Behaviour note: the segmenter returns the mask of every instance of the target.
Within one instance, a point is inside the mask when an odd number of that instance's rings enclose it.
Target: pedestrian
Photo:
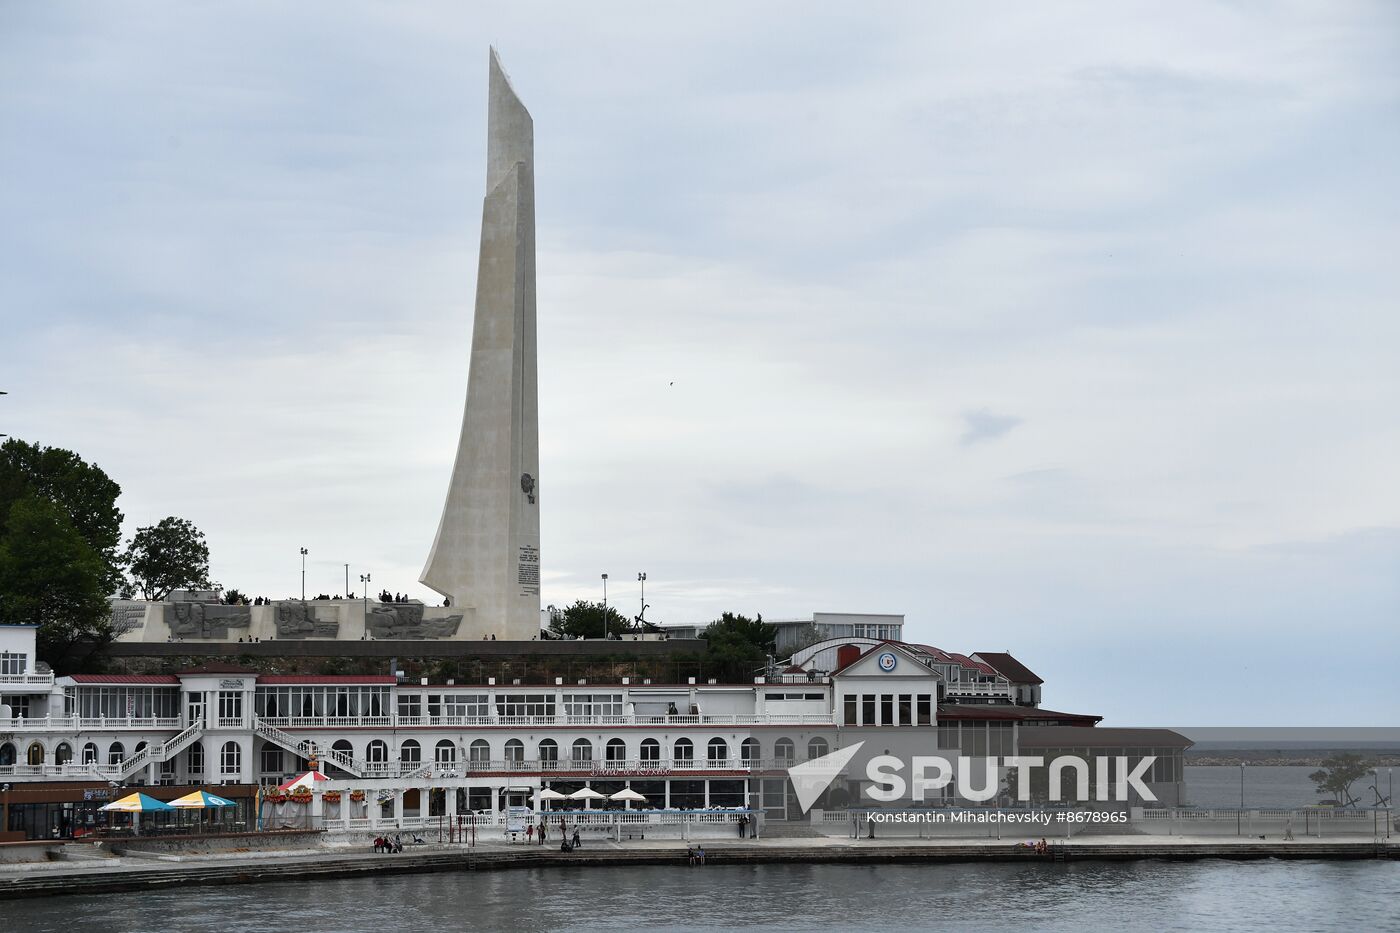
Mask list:
[[[545,844],[547,831],[547,820],[542,817],[539,827],[539,842],[542,846]]]
[[[744,839],[746,832],[746,828],[748,820],[746,816],[741,816],[737,822],[738,834],[739,838]]]
[[[698,846],[696,854],[697,860],[699,865],[704,866],[706,859],[706,853],[703,846]]]
[[[580,847],[580,837],[578,827],[576,824],[572,836],[572,847],[576,849]]]
[[[532,844],[534,840],[534,831],[535,827],[532,821],[526,828],[527,844]]]
[[[696,863],[696,856],[694,847],[688,846],[687,849],[688,864],[693,867]]]

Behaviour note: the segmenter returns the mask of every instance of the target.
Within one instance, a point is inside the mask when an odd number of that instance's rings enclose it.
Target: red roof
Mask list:
[[[373,684],[396,684],[398,679],[391,675],[259,675],[258,684],[271,685],[286,684],[290,685],[327,684],[358,685]]]
[[[183,675],[235,674],[240,675],[256,674],[256,669],[224,662],[211,662],[181,670],[176,673]]]
[[[75,683],[96,684],[136,684],[159,685],[179,685],[179,679],[173,675],[83,674],[69,675]]]
[[[1013,683],[1024,684],[1043,684],[1043,680],[1037,676],[1009,653],[1001,652],[976,652],[977,656],[993,667]]]

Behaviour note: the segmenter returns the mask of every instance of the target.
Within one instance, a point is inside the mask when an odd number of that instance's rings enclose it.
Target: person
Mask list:
[[[379,853],[383,851],[384,841],[383,837],[376,837],[373,841],[373,849],[375,853]]]
[[[534,834],[535,828],[532,821],[526,828],[527,844],[532,844],[534,840]]]
[[[580,847],[580,837],[577,824],[576,823],[572,836],[572,847],[576,848]]]
[[[748,821],[746,816],[741,816],[737,822],[738,834],[739,838],[744,838],[746,834],[746,830]]]
[[[396,854],[402,852],[402,845],[401,834],[396,833],[394,837],[394,851]]]
[[[688,846],[687,851],[688,863],[693,867],[696,863],[696,855],[694,849],[694,847]]]
[[[541,845],[545,844],[547,832],[547,820],[542,817],[539,827],[539,833],[538,838]]]
[[[704,866],[706,859],[706,853],[702,845],[697,847],[696,856],[699,865]]]

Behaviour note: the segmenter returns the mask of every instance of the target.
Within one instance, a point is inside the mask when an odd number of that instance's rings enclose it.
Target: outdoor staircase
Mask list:
[[[307,759],[315,758],[323,762],[331,764],[355,777],[362,777],[367,769],[363,762],[348,754],[322,745],[311,739],[301,739],[255,718],[254,723],[255,734],[264,739],[292,752],[302,758]]]
[[[94,771],[99,777],[109,780],[124,780],[137,772],[153,763],[168,761],[191,744],[203,734],[203,723],[195,723],[161,745],[150,745],[130,757],[111,765],[94,765]]]

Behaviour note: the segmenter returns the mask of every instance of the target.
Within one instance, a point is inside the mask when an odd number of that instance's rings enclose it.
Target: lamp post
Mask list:
[[[1245,763],[1241,761],[1240,768],[1240,808],[1244,810],[1245,804]]]
[[[603,631],[602,636],[605,641],[608,637],[607,593],[607,589],[608,573],[602,573],[601,577],[603,585],[603,614],[602,627]]]
[[[371,575],[367,573],[359,576],[362,583],[364,592],[363,592],[365,620],[367,626],[368,614],[367,602],[368,592],[368,586],[371,580]]]
[[[647,576],[645,572],[638,572],[638,579],[641,589],[641,596],[640,601],[641,607],[640,614],[638,618],[639,622],[643,619],[646,607],[645,598],[645,583]]]
[[[302,602],[306,600],[305,593],[306,557],[309,551],[304,547],[300,547],[300,553],[302,562],[301,575],[302,579],[301,594]]]
[[[351,595],[349,588],[349,582],[348,563],[344,564],[345,574],[345,592],[348,599]]]

